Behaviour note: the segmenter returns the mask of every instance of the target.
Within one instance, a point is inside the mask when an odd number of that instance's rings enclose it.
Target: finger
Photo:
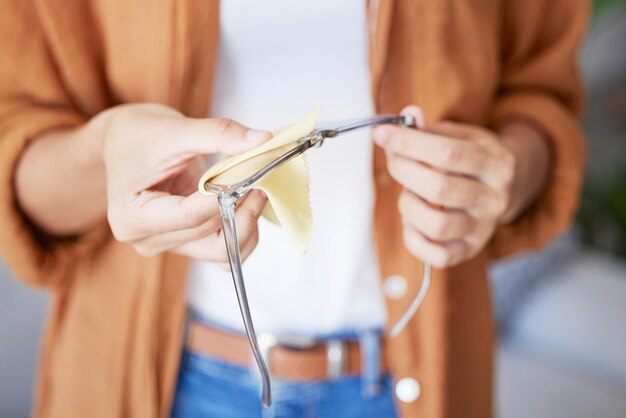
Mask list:
[[[187,242],[179,246],[169,249],[170,252],[186,256],[193,259],[215,262],[216,263],[228,264],[228,258],[222,231],[194,241]]]
[[[421,108],[415,105],[409,105],[402,109],[400,113],[402,115],[408,115],[413,117],[415,121],[415,126],[419,129],[423,129],[425,125],[425,118],[423,112]]]
[[[133,242],[135,249],[141,254],[148,257],[167,251],[180,246],[188,242],[192,242],[209,236],[213,234],[217,234],[221,229],[221,220],[219,216],[215,216],[204,224],[194,228],[171,232],[162,233],[147,237],[143,239]]]
[[[238,206],[235,212],[235,221],[237,232],[237,238],[240,250],[240,254],[242,258],[247,257],[254,248],[258,239],[258,229],[257,227],[258,219],[261,215],[267,199],[262,192],[256,190],[249,193],[247,198],[242,204]],[[184,244],[174,249],[176,252],[180,252],[194,258],[221,263],[227,263],[228,259],[222,230],[217,237],[212,236]],[[216,246],[215,241],[221,243]]]
[[[267,196],[263,191],[254,189],[247,193],[237,206],[236,211],[236,216],[238,212],[242,215],[239,216],[248,216],[252,218],[256,221],[261,215],[265,207],[268,200]]]
[[[436,241],[446,241],[462,239],[466,237],[472,230],[476,221],[466,213],[461,211],[442,210],[431,206],[410,191],[404,190],[401,194],[398,203],[398,207],[404,223],[417,230],[429,239]]]
[[[222,232],[197,240],[186,243],[178,247],[172,248],[170,252],[186,256],[195,259],[212,262],[216,264],[225,271],[231,271],[224,239]],[[243,263],[253,251],[258,243],[258,232],[240,244],[240,256]]]
[[[444,243],[438,243],[431,241],[426,238],[416,230],[410,227],[405,227],[403,233],[405,245],[408,251],[416,257],[431,264],[435,267],[440,268],[444,268],[453,266],[464,260],[469,250],[467,244],[463,241],[456,241]]]
[[[257,245],[259,240],[259,236],[258,229],[255,229],[254,233],[248,237],[248,238],[242,245],[241,250],[240,248],[241,258],[243,263],[251,254]]]
[[[242,263],[243,263],[254,250],[258,242],[258,235],[256,240],[250,240],[246,243],[246,247],[240,250]],[[230,263],[228,262],[216,263],[221,269],[227,272],[231,271]]]
[[[256,247],[258,243],[259,237],[258,228],[255,228],[252,234],[251,234],[246,237],[242,236],[241,237],[238,230],[238,237],[240,248],[240,256],[242,263],[248,258]],[[230,265],[228,261],[220,263],[217,263],[219,267],[226,271],[230,271]]]
[[[486,134],[487,130],[478,126],[456,122],[449,121],[445,120],[428,126],[425,130],[428,132],[438,135],[446,136],[454,138],[469,140],[479,140],[484,137],[488,136],[491,134]]]
[[[182,125],[177,139],[172,143],[178,153],[201,154],[221,153],[228,155],[235,155],[250,150],[271,139],[273,133],[263,130],[251,129],[239,123],[229,119],[198,119],[186,118]]]
[[[188,196],[175,196],[165,192],[153,191],[147,191],[139,194],[128,206],[123,216],[117,216],[124,219],[128,227],[123,229],[131,231],[132,236],[128,236],[122,241],[131,242],[158,234],[195,228],[200,226],[219,215],[219,210],[216,196],[206,196],[197,191]],[[109,211],[111,216],[115,208]]]
[[[259,190],[253,190],[248,194],[248,198],[242,204],[238,206],[235,212],[235,219],[242,258],[244,257],[244,249],[252,251],[247,247],[248,241],[252,240],[255,244],[251,247],[254,248],[258,239],[258,220],[262,213],[267,202],[267,198],[264,193]],[[245,256],[249,255],[248,251]]]
[[[198,180],[207,169],[209,165],[206,161],[204,156],[196,156],[182,172],[165,181],[160,183],[155,187],[150,190],[164,191],[176,195],[188,196],[198,189]]]
[[[462,148],[457,151],[447,150],[452,154],[464,155],[458,160],[463,160],[465,164],[473,164],[476,168],[467,172],[497,190],[506,188],[513,176],[514,158],[509,148],[505,146],[497,136],[485,128],[453,122],[444,121],[428,127],[428,132],[444,137],[461,138],[457,143],[464,144],[465,152]]]
[[[215,209],[212,203],[211,211],[205,214],[204,212],[198,214],[199,217],[207,216],[207,218],[201,225],[184,228],[184,224],[180,223],[176,225],[182,228],[173,230],[168,229],[163,231],[155,232],[151,235],[139,241],[135,241],[134,244],[146,247],[159,247],[161,251],[167,250],[181,245],[189,241],[197,240],[218,231],[221,227],[221,219],[219,209]],[[258,196],[259,191],[254,191],[243,196],[238,203],[239,206],[246,206],[250,197]],[[207,200],[211,200],[215,201],[215,197],[202,195]],[[257,205],[260,204],[253,199],[251,205]],[[196,221],[190,218],[186,220],[191,223]],[[162,228],[166,225],[161,223]],[[263,199],[263,194],[260,198]]]
[[[490,166],[487,152],[478,144],[474,142],[425,131],[389,126],[382,126],[375,129],[374,136],[375,142],[389,152],[430,165],[442,170],[471,176],[480,177],[485,175]]]
[[[127,228],[135,231],[133,237],[127,237],[126,242],[138,243],[143,240],[154,238],[156,243],[160,243],[168,249],[167,242],[179,241],[178,245],[190,240],[200,238],[202,234],[207,235],[217,226],[222,225],[216,196],[207,196],[196,191],[187,197],[179,196],[173,196],[165,192],[145,192],[139,195],[137,202],[131,206],[131,212],[139,212],[125,217],[129,223],[134,222]],[[242,205],[252,193],[248,193],[239,200],[238,204]],[[166,237],[162,240],[158,240],[159,236]]]
[[[494,133],[483,127],[448,121],[443,121],[428,127],[427,131],[434,134],[452,138],[457,138],[464,139],[466,144],[471,145],[468,150],[473,152],[480,166],[482,166],[481,173],[477,174],[488,183],[491,181],[496,189],[502,184],[496,180],[501,177],[501,171],[506,170],[511,158],[510,151]]]
[[[431,204],[439,205],[449,208],[466,210],[474,214],[478,214],[490,208],[491,202],[495,195],[494,191],[487,186],[473,179],[443,173],[406,158],[391,154],[388,158],[387,162],[390,175],[403,186],[416,194]]]

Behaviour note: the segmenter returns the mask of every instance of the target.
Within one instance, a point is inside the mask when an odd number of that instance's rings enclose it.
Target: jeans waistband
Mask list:
[[[380,391],[381,383],[383,375],[380,359],[383,336],[383,332],[381,328],[371,328],[369,329],[349,329],[328,333],[311,335],[307,334],[283,336],[279,335],[278,337],[304,337],[316,340],[321,342],[337,340],[346,341],[354,341],[358,342],[361,350],[362,385],[362,389],[364,396],[376,396]],[[207,318],[196,312],[189,309],[188,320],[197,321],[206,325],[223,331],[228,333],[245,336],[245,333]]]

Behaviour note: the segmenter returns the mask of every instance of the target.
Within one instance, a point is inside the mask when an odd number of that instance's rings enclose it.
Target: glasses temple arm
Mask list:
[[[251,315],[244,282],[235,221],[235,206],[238,199],[237,195],[227,194],[219,194],[218,199],[223,231],[231,273],[245,329],[249,343],[260,372],[262,383],[262,402],[263,406],[268,407],[271,403],[271,385],[269,372],[261,351],[255,331]]]

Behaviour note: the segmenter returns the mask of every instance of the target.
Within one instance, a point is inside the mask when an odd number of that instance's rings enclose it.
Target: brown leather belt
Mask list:
[[[331,379],[344,375],[357,375],[362,373],[361,360],[361,351],[359,343],[353,340],[337,340],[277,339],[260,334],[259,339],[262,350],[266,350],[265,356],[271,375],[277,378],[302,381]],[[193,320],[188,328],[187,347],[190,351],[243,367],[250,367],[252,359],[252,354],[245,336],[226,332]],[[384,345],[381,349],[381,372],[386,372],[388,369],[384,360]]]

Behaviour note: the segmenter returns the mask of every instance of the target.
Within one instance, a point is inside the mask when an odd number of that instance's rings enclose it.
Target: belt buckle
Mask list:
[[[330,379],[336,379],[345,374],[347,361],[347,347],[345,341],[338,339],[334,339],[326,342],[327,373]]]
[[[346,344],[343,340],[339,339],[321,340],[309,337],[297,336],[279,336],[268,333],[260,333],[258,339],[259,348],[271,375],[272,369],[272,365],[270,355],[271,351],[274,347],[279,346],[294,350],[304,350],[312,348],[320,343],[325,346],[327,365],[327,373],[329,378],[334,379],[341,377],[346,372],[347,356],[347,348]],[[257,376],[259,372],[258,368],[254,368]],[[256,363],[251,360],[251,365]]]

